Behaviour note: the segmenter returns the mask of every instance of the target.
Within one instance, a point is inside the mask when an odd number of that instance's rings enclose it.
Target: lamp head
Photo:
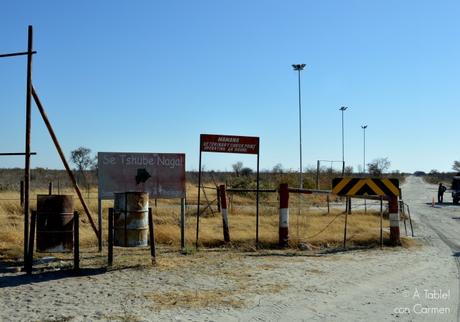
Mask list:
[[[342,111],[344,111],[348,109],[348,107],[344,106],[343,106],[339,109]]]
[[[292,66],[295,71],[299,71],[303,70],[306,66],[306,64],[292,64]]]

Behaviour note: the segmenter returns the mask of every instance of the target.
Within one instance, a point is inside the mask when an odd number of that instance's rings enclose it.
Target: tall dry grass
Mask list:
[[[291,198],[290,233],[292,247],[296,247],[306,242],[313,247],[329,247],[339,245],[343,242],[344,215],[340,210],[336,209],[327,214],[326,208],[315,208],[319,205],[325,205],[325,195],[309,195],[302,198],[302,208],[299,213],[297,206],[297,198]],[[18,199],[18,193],[12,192],[0,192],[0,257],[15,258],[21,258],[23,249],[23,213]],[[232,207],[229,213],[229,220],[231,240],[231,246],[245,248],[254,247],[256,230],[255,202],[253,194],[243,196],[234,194],[231,198]],[[150,200],[150,205],[154,210],[155,233],[156,241],[161,244],[179,247],[180,243],[180,200],[158,200],[156,208],[154,200]],[[376,244],[379,240],[379,215],[375,213],[355,213],[348,217],[348,233],[349,244],[364,245]],[[259,228],[259,240],[262,247],[276,247],[278,240],[278,206],[277,193],[272,193],[261,200]],[[223,234],[221,214],[217,212],[217,206],[214,202],[211,212],[209,208],[200,216],[200,245],[207,247],[215,247],[223,245]],[[186,207],[186,243],[191,246],[195,243],[196,227],[196,208],[197,188],[189,184],[187,188],[188,201],[190,205]],[[80,234],[80,243],[82,248],[97,246],[97,240],[81,205],[75,195],[76,210],[80,212],[81,223]],[[103,201],[103,241],[107,242],[107,227],[108,209],[113,206],[113,201]],[[93,219],[97,222],[97,199],[93,198],[86,200],[93,215]],[[216,190],[208,190],[206,195],[209,201],[216,200]],[[31,195],[34,200],[37,194],[46,194],[47,190],[34,190]],[[97,196],[97,189],[92,189],[89,196]],[[63,190],[61,194],[75,194],[70,190]],[[36,201],[31,199],[31,209],[35,209]],[[202,196],[202,209],[206,204],[206,199]],[[383,226],[388,227],[388,222],[385,218]]]

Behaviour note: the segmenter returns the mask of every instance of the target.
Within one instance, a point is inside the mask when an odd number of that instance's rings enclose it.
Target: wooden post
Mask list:
[[[289,189],[288,184],[280,184],[279,189],[280,208],[279,209],[279,247],[287,247],[289,240]]]
[[[328,193],[327,195],[327,204],[328,214],[330,214],[330,197]]]
[[[221,208],[222,217],[223,225],[223,232],[224,240],[226,243],[230,242],[230,238],[228,220],[228,213],[226,195],[226,189],[225,185],[220,185],[219,188],[219,192]]]
[[[216,187],[217,203],[218,212],[221,212],[221,202],[220,191],[220,187]]]
[[[48,193],[50,195],[54,194],[53,193],[53,182],[49,182]]]
[[[150,247],[151,249],[152,265],[155,265],[156,263],[156,255],[155,244],[154,229],[154,225],[152,212],[152,208],[149,208],[148,216],[149,226]]]
[[[399,225],[400,223],[400,219],[398,207],[398,201],[396,196],[389,196],[389,208],[390,230],[390,243],[392,246],[396,246],[400,245],[400,229]]]
[[[24,204],[23,208],[24,212],[24,269],[27,270],[28,252],[29,223],[30,199],[30,180],[31,134],[31,114],[32,92],[32,68],[33,34],[33,29],[30,24],[28,27],[28,44],[27,67],[26,109],[26,125],[25,148],[25,162],[24,185]]]
[[[28,249],[27,269],[26,270],[27,274],[30,275],[32,274],[33,263],[34,243],[35,238],[36,222],[36,211],[32,211],[31,221],[30,230],[30,235]]]
[[[73,268],[75,273],[78,273],[80,269],[80,255],[79,234],[79,212],[75,210],[74,215],[74,266]]]
[[[114,217],[114,210],[113,208],[109,208],[108,225],[108,265],[111,266],[112,266],[113,260],[113,245],[114,233],[113,229]]]
[[[320,190],[319,189],[319,182],[320,166],[320,160],[317,160],[317,164],[316,179],[316,189]]]
[[[380,247],[383,248],[383,197],[381,197],[380,202]]]
[[[183,198],[181,198],[181,223],[180,221],[181,229],[181,252],[184,253],[185,251],[185,199]]]
[[[20,204],[22,208],[24,205],[24,181],[21,180],[20,183]]]

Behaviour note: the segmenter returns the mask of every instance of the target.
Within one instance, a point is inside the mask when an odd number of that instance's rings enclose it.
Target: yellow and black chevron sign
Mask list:
[[[399,179],[375,178],[352,178],[348,177],[346,178],[337,178],[333,179],[332,186],[332,193],[342,196],[366,196],[364,195],[373,196],[400,196],[399,183]]]

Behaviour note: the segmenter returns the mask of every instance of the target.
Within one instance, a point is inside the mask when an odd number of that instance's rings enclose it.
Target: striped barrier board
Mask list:
[[[399,179],[377,178],[355,178],[347,177],[345,178],[337,178],[333,179],[332,184],[332,193],[342,196],[396,196],[396,197],[400,195],[399,183]]]

